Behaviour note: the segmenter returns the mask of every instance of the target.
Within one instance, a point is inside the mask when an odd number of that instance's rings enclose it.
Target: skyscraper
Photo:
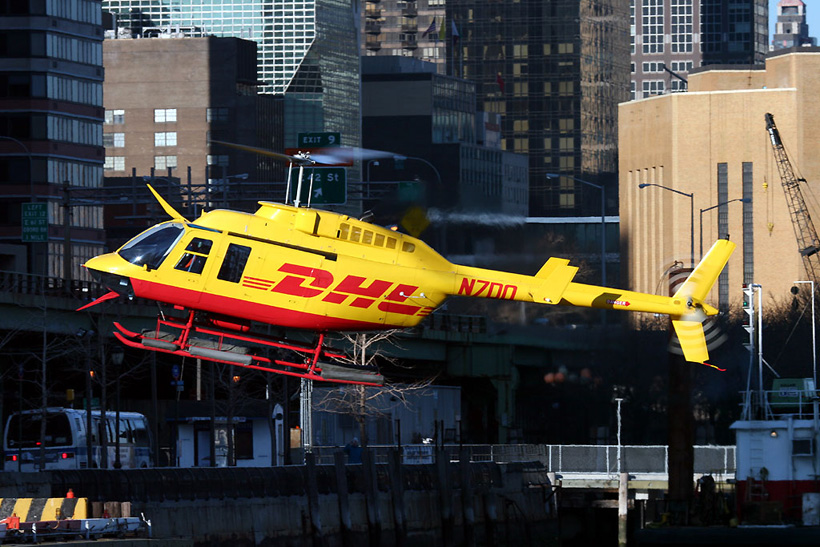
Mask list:
[[[103,250],[102,209],[98,206],[76,206],[77,189],[96,189],[102,186],[104,152],[102,139],[103,107],[102,28],[100,3],[95,0],[52,0],[37,2],[0,2],[0,149],[0,176],[4,197],[0,205],[0,269],[76,279],[82,274],[80,264]]]
[[[580,2],[528,0],[517,2],[488,2],[481,0],[448,0],[446,18],[451,27],[445,36],[452,74],[475,81],[479,110],[501,114],[502,149],[529,156],[530,216],[572,216],[601,214],[599,189],[580,183],[578,179],[614,188],[617,177],[617,104],[629,98],[628,0],[585,0]],[[614,200],[608,204],[609,211],[615,209]]]
[[[772,49],[779,49],[797,46],[816,46],[816,39],[809,36],[809,28],[806,22],[806,6],[804,2],[800,0],[780,0],[777,5],[777,19],[774,36],[772,40]]]

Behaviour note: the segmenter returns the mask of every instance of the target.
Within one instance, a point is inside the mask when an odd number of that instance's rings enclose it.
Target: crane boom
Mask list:
[[[781,179],[798,245],[798,249],[803,259],[803,263],[807,274],[812,281],[820,281],[820,253],[820,239],[815,228],[800,188],[800,182],[806,183],[805,179],[796,177],[771,113],[765,113],[766,124]]]

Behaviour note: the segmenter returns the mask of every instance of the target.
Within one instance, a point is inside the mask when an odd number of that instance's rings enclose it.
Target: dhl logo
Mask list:
[[[514,300],[517,292],[517,285],[506,284],[473,278],[463,278],[458,293],[458,295]]]
[[[299,265],[286,263],[277,270],[286,274],[280,281],[244,276],[241,283],[244,287],[305,298],[315,298],[320,297],[326,302],[364,309],[368,309],[379,300],[377,307],[380,311],[405,315],[414,315],[425,316],[430,314],[434,308],[425,306],[419,306],[406,303],[410,296],[420,287],[376,279],[368,281],[365,277],[349,275],[334,285],[335,280],[331,272]]]

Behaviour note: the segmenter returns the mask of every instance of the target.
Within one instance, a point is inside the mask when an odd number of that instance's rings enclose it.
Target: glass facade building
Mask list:
[[[613,187],[607,196],[615,196],[614,188],[617,180],[617,105],[629,97],[629,3],[625,0],[544,1],[490,2],[475,0],[447,0],[446,16],[456,27],[458,36],[446,34],[450,72],[477,83],[478,110],[501,115],[502,149],[529,156],[530,216],[588,216],[601,214],[599,190],[575,182],[574,177]],[[607,206],[610,214],[617,209],[613,199]]]
[[[103,122],[102,14],[99,0],[41,0],[25,2],[0,2],[0,163],[0,177],[4,198],[0,204],[0,270],[21,271],[76,280],[86,274],[79,264],[103,251],[102,211],[100,206],[78,206],[72,200],[102,186],[104,153],[102,132]],[[23,204],[34,201],[44,207],[43,230],[33,234],[28,219],[23,219]]]
[[[704,65],[717,64],[762,64],[769,49],[768,42],[768,0],[733,0],[729,2],[721,0],[702,0],[701,5],[701,36]]]

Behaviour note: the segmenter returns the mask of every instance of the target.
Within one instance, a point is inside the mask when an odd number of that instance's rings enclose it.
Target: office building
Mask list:
[[[470,81],[437,74],[435,64],[398,57],[363,58],[363,126],[369,140],[364,141],[367,147],[380,147],[402,155],[401,168],[396,170],[389,161],[370,161],[371,181],[421,178],[428,182],[427,198],[431,206],[446,209],[510,214],[523,218],[528,214],[527,165],[525,157],[501,150],[498,117],[475,111],[475,85]],[[394,131],[394,127],[402,127],[403,131]]]
[[[172,35],[234,37],[257,42],[258,92],[283,97],[281,105],[267,105],[262,113],[277,111],[274,117],[260,118],[261,127],[281,126],[283,135],[262,135],[260,146],[278,151],[296,147],[298,134],[306,132],[339,132],[342,146],[361,146],[359,57],[361,41],[359,3],[339,0],[278,0],[262,5],[256,0],[237,0],[229,3],[218,0],[103,0],[103,8],[114,14],[114,34],[136,37]],[[360,166],[355,165],[347,169],[348,188],[353,195],[358,189]],[[211,156],[220,153],[215,149],[211,149]],[[229,165],[229,172],[238,171]],[[351,204],[352,213],[357,204]]]
[[[447,0],[446,15],[457,31],[447,38],[450,73],[475,83],[479,111],[499,114],[501,121],[501,149],[529,156],[529,216],[559,216],[600,215],[600,190],[577,181],[581,179],[612,189],[606,194],[614,198],[617,178],[617,104],[628,99],[629,83],[628,5],[625,0],[584,1],[579,3],[526,0],[519,2],[487,2],[475,0]],[[608,211],[616,211],[616,204],[613,198],[607,205]]]
[[[0,269],[73,279],[87,278],[79,264],[103,251],[102,208],[88,204],[87,198],[102,186],[104,152],[102,138],[103,108],[102,28],[100,2],[93,0],[50,0],[37,2],[0,2],[0,48],[3,52],[0,64],[0,172],[4,195],[0,208]],[[86,198],[83,205],[78,205],[80,196]]]
[[[775,28],[775,33],[772,40],[772,49],[779,49],[788,48],[796,46],[816,46],[816,39],[809,36],[809,29],[806,19],[806,11],[807,7],[803,1],[799,0],[780,0],[777,5],[777,18]]]
[[[630,0],[630,16],[632,65],[631,100],[667,93],[686,91],[688,75],[691,70],[710,64],[761,64],[766,53],[768,4],[763,0],[747,0],[729,3],[710,0]]]
[[[668,275],[671,270],[691,267],[717,238],[728,237],[739,245],[707,301],[725,310],[740,304],[742,283],[761,283],[765,302],[779,302],[789,296],[794,281],[807,278],[764,116],[772,113],[793,168],[809,182],[801,183],[812,218],[820,218],[809,196],[820,177],[820,158],[815,152],[820,144],[816,128],[820,122],[820,110],[814,95],[820,73],[820,48],[798,47],[771,53],[761,67],[704,67],[691,73],[688,92],[638,100],[620,105],[620,220],[625,287],[639,291],[656,292],[659,286],[668,286]]]
[[[702,58],[700,35],[701,17],[701,3],[696,0],[658,0],[640,1],[632,0],[630,10],[632,69],[631,96],[632,100],[669,92],[686,91],[686,81],[689,71],[700,66]]]
[[[210,37],[195,38],[182,35],[173,38],[109,39],[103,43],[104,61],[106,67],[104,140],[106,148],[105,171],[107,177],[129,176],[134,171],[139,177],[151,175],[152,168],[157,176],[176,176],[186,183],[189,176],[198,193],[206,182],[222,196],[222,186],[235,184],[240,180],[258,181],[256,157],[232,148],[210,144],[209,139],[258,146],[258,100],[256,90],[256,44],[246,39]]]

